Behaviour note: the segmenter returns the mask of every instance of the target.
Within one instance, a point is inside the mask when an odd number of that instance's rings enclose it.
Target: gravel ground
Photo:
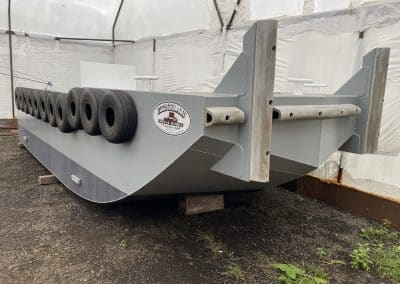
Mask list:
[[[331,283],[386,283],[387,281],[366,272],[356,271],[351,268],[349,254],[360,240],[359,233],[361,228],[376,224],[317,202],[283,190],[273,190],[256,194],[239,194],[227,196],[226,210],[212,213],[193,216],[182,216],[178,214],[176,199],[146,200],[116,205],[97,205],[81,199],[61,185],[37,186],[37,176],[49,174],[26,150],[17,148],[17,136],[9,131],[2,131],[0,138],[0,283],[99,283],[213,283],[230,282],[275,283],[277,274],[270,266],[276,262],[318,266],[326,271]],[[318,248],[327,252],[329,258],[322,259],[318,252]],[[236,274],[228,273],[233,266],[237,268]]]

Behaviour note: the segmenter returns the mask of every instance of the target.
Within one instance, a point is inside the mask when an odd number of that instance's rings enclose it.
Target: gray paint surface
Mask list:
[[[360,107],[363,115],[304,120],[273,121],[271,100],[273,87],[275,62],[276,21],[261,21],[252,26],[244,38],[244,50],[214,93],[177,94],[134,91],[126,92],[135,103],[138,111],[138,126],[134,137],[130,142],[122,144],[111,144],[101,136],[91,136],[82,131],[66,134],[44,122],[22,112],[18,112],[21,143],[69,188],[80,196],[92,201],[102,203],[113,202],[130,197],[167,194],[215,192],[262,189],[268,185],[275,185],[302,176],[321,164],[329,155],[341,147],[352,137],[360,137],[360,141],[366,141],[376,134],[372,120],[380,118],[381,112],[374,109],[384,89],[385,68],[384,64],[387,54],[380,49],[374,50],[365,58],[363,69],[344,86],[337,95],[310,95],[298,96],[281,94],[273,96],[274,106],[286,106],[352,104]],[[186,109],[190,116],[191,124],[183,135],[169,135],[159,130],[153,121],[153,110],[162,102],[177,103]],[[207,107],[236,107],[245,111],[245,122],[241,124],[224,124],[205,127],[206,118],[205,111]],[[82,180],[79,186],[71,180],[72,174]],[[360,149],[347,146],[348,150],[355,151]]]

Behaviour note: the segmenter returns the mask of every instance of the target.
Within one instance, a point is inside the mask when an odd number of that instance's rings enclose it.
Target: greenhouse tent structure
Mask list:
[[[260,19],[273,18],[279,19],[277,62],[275,81],[275,92],[293,92],[293,85],[287,81],[289,77],[311,78],[314,82],[329,85],[322,91],[332,93],[360,68],[363,55],[374,47],[391,47],[391,55],[379,144],[379,153],[400,153],[400,131],[393,127],[400,118],[400,114],[397,110],[400,104],[398,95],[400,88],[398,80],[400,72],[400,46],[398,36],[394,32],[399,26],[399,4],[394,1],[302,0],[279,1],[273,0],[246,0],[242,1],[224,0],[195,0],[190,2],[183,0],[162,1],[150,0],[77,1],[45,0],[36,1],[2,0],[0,6],[0,119],[12,118],[15,113],[15,108],[12,103],[11,85],[51,90],[64,92],[80,84],[79,65],[81,61],[135,65],[137,75],[155,75],[161,78],[152,85],[155,91],[178,91],[183,92],[212,91],[230,67],[242,49],[242,36],[252,22]],[[148,86],[138,82],[137,89]],[[12,42],[10,50],[9,38]]]

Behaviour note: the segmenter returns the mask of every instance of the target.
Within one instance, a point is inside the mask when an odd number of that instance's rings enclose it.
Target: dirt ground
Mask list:
[[[193,216],[178,215],[176,198],[157,200],[136,201],[128,204],[98,205],[83,200],[61,185],[37,186],[37,176],[49,174],[26,150],[17,148],[17,136],[9,131],[2,131],[0,138],[0,283],[146,283],[222,283],[227,282],[276,283],[277,272],[270,267],[275,262],[318,266],[325,270],[331,283],[390,283],[367,272],[357,271],[351,268],[349,254],[360,240],[360,228],[376,224],[284,190],[274,190],[258,194],[244,194],[227,196],[225,211]],[[317,250],[328,251],[329,260],[321,257]],[[227,273],[234,266],[240,277]]]

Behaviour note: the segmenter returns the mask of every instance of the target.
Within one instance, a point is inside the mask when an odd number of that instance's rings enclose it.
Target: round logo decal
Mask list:
[[[155,109],[153,114],[153,118],[154,122],[159,129],[163,132],[169,135],[181,135],[185,133],[189,129],[190,123],[190,116],[186,109],[180,105],[172,102],[162,103],[158,105]]]

